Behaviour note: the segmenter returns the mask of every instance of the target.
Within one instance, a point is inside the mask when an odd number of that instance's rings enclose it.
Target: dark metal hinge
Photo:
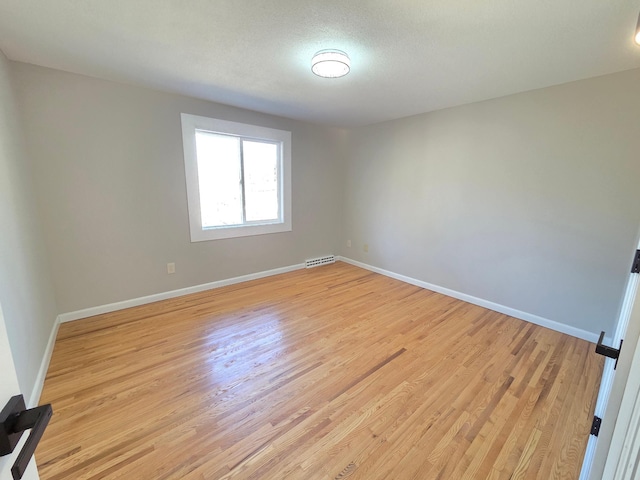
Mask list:
[[[636,252],[632,266],[631,272],[634,273],[640,273],[640,249],[636,251]]]
[[[601,417],[595,416],[594,417],[590,434],[597,437],[599,434],[600,429],[602,421]]]

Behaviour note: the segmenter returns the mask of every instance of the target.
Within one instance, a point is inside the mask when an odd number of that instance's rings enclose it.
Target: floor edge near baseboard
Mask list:
[[[179,289],[112,303],[108,304],[60,314],[60,322],[64,323],[102,314],[172,298],[213,289],[257,279],[298,270],[304,268],[304,264],[295,264],[290,266],[273,269],[207,283]]]
[[[342,256],[336,256],[336,259],[367,270],[377,273],[442,294],[504,314],[562,333],[594,343],[598,342],[598,334],[584,330],[552,320],[479,298],[450,289],[416,279],[380,268]]]
[[[40,400],[49,365],[51,360],[60,323],[60,316],[57,316],[54,322],[42,360],[31,394],[27,401],[28,408],[32,408],[38,405]]]
[[[304,264],[293,265],[193,286],[99,306],[61,314],[56,318],[33,390],[29,399],[29,404],[33,406],[37,404],[41,395],[47,371],[52,355],[56,337],[60,324],[88,317],[189,294],[222,287],[305,268]],[[594,343],[599,339],[597,334],[568,325],[472,296],[446,288],[383,269],[342,256],[335,256],[337,260],[414,285],[523,320],[538,325]]]
[[[42,392],[47,372],[53,352],[58,331],[61,323],[69,322],[97,315],[155,302],[162,300],[213,289],[288,272],[305,268],[304,263],[288,266],[207,283],[132,299],[66,313],[58,315],[52,328],[36,379],[28,403],[30,408],[38,405]]]

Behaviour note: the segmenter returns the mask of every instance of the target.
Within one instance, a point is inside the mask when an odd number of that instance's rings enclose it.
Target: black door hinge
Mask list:
[[[600,429],[602,421],[601,417],[595,416],[594,417],[590,434],[597,437],[599,434]]]
[[[640,273],[640,249],[636,251],[636,253],[632,266],[631,273]]]

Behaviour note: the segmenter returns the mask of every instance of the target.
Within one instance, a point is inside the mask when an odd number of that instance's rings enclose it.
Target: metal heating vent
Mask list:
[[[335,263],[335,256],[333,255],[330,255],[326,256],[313,259],[310,259],[306,260],[305,264],[306,268],[311,268],[327,264]]]

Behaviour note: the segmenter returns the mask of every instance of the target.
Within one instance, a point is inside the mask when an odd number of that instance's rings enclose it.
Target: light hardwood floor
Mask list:
[[[127,478],[136,480],[252,478],[261,479],[565,479],[578,478],[603,363],[590,343],[342,263],[338,263],[213,290],[65,324],[60,329],[40,403],[53,403],[54,415],[36,454],[42,480]]]

